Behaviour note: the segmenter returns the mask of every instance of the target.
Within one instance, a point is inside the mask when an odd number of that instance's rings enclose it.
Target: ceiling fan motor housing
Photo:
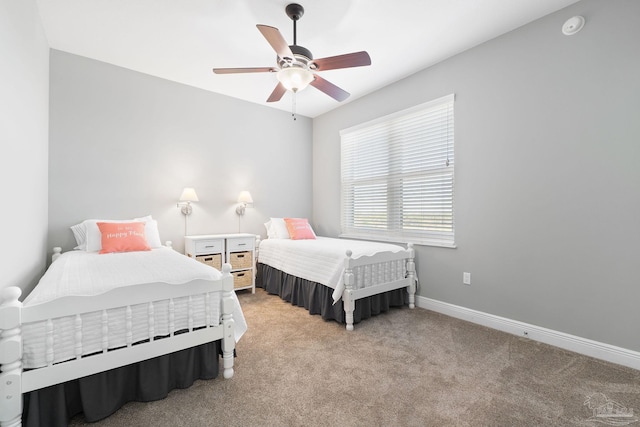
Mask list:
[[[301,55],[305,57],[310,60],[312,60],[313,56],[311,52],[307,49],[301,46],[297,45],[291,45],[289,46],[292,52],[295,56],[300,55]]]
[[[278,64],[281,69],[292,67],[295,67],[313,70],[317,68],[312,61],[313,57],[309,50],[301,46],[295,45],[289,45],[290,48],[293,54],[294,58],[278,58]]]

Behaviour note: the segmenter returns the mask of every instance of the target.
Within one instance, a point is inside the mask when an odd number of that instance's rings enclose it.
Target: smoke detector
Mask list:
[[[568,19],[564,24],[562,28],[563,34],[568,35],[573,35],[579,32],[583,27],[585,23],[585,19],[581,16],[575,16]]]

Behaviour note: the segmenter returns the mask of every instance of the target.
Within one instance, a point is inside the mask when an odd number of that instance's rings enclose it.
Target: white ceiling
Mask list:
[[[284,10],[291,0],[37,0],[50,47],[229,96],[288,111],[292,108],[292,94],[287,94],[277,103],[264,102],[277,84],[276,74],[213,75],[212,67],[251,67],[276,65],[276,54],[257,29],[256,24],[276,26],[288,42],[293,45],[293,27]],[[317,59],[366,49],[372,58],[372,66],[322,72],[321,76],[351,93],[345,103],[369,93],[449,57],[580,0],[299,0],[306,12],[297,25],[297,42],[311,51]],[[310,86],[296,95],[297,114],[315,117],[342,104]]]

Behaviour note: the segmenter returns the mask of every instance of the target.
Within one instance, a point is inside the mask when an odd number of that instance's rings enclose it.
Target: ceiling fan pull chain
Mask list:
[[[294,121],[296,121],[297,120],[296,115],[296,93],[294,92],[292,92],[292,116]]]

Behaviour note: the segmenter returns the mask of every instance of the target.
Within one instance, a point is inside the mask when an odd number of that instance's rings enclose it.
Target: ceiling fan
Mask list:
[[[293,44],[289,46],[277,28],[260,24],[256,26],[277,54],[277,66],[271,67],[227,68],[214,68],[212,72],[219,74],[276,72],[279,83],[266,101],[273,102],[279,101],[287,90],[296,93],[310,85],[321,91],[340,102],[349,97],[349,93],[318,75],[317,72],[321,71],[371,65],[371,60],[369,54],[363,51],[318,59],[314,59],[312,53],[307,49],[297,44],[296,23],[304,15],[304,9],[300,4],[293,3],[286,6],[285,12],[293,22]]]

